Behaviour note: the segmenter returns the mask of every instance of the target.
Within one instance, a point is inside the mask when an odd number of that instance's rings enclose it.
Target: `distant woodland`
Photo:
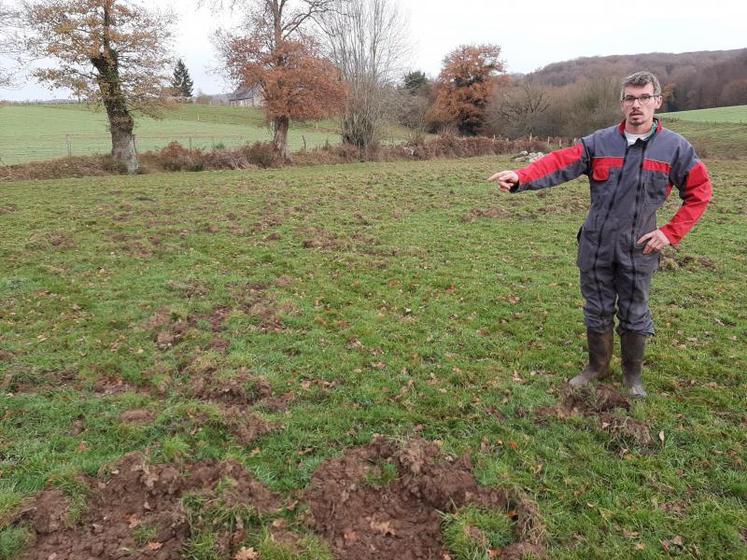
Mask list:
[[[676,54],[666,53],[654,53],[598,57],[588,57],[550,64],[524,78],[546,86],[561,87],[571,85],[581,81],[595,80],[605,77],[619,78],[639,70],[649,70],[659,77],[665,96],[663,111],[675,111],[724,106],[747,104],[747,49],[720,51],[706,51]]]
[[[431,132],[453,131],[463,135],[494,135],[511,138],[522,138],[527,136],[576,138],[620,120],[620,83],[625,76],[640,70],[652,71],[661,81],[663,99],[662,112],[747,104],[747,49],[670,54],[658,53],[583,58],[551,64],[530,74],[507,74],[498,45],[475,45],[462,47],[445,57],[443,70],[435,81],[428,80],[421,71],[405,75],[400,91],[404,92],[397,104],[401,124]]]

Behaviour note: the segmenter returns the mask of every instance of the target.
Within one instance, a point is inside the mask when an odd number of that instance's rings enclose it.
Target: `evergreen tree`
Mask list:
[[[404,75],[403,82],[404,89],[407,90],[410,94],[415,95],[422,93],[428,89],[429,85],[429,81],[426,75],[421,71],[413,71]]]
[[[176,96],[180,97],[191,98],[193,93],[193,82],[186,67],[182,59],[178,59],[176,66],[173,73],[172,82],[172,86]]]

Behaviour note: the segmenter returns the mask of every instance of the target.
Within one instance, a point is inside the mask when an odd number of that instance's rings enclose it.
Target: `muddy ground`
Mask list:
[[[46,490],[37,496],[34,502],[21,510],[15,522],[28,524],[32,530],[33,540],[21,557],[25,560],[79,560],[137,558],[164,560],[179,559],[192,531],[186,511],[181,500],[188,492],[209,501],[218,499],[229,508],[249,507],[261,515],[280,510],[280,498],[260,483],[238,463],[231,461],[220,463],[209,461],[182,466],[150,464],[143,454],[131,452],[99,479],[83,478],[78,482],[86,488],[88,500],[77,523],[70,518],[73,505],[59,489]],[[226,557],[238,548],[246,535],[237,527],[233,532],[224,533],[221,543]]]
[[[446,559],[450,557],[441,535],[442,513],[454,512],[467,505],[514,512],[516,525],[516,542],[496,553],[503,559],[521,558],[531,552],[537,558],[544,558],[544,530],[535,505],[530,501],[503,490],[478,486],[468,456],[457,459],[444,455],[436,444],[420,439],[411,440],[399,448],[379,437],[367,446],[351,450],[341,458],[327,461],[314,475],[306,495],[313,517],[313,528],[328,541],[336,559],[345,560],[369,560],[391,558],[405,560]],[[391,480],[387,480],[386,472],[391,472]]]

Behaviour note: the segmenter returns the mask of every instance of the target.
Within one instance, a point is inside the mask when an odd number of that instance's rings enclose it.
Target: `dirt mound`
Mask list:
[[[403,560],[448,558],[441,532],[441,512],[452,512],[468,504],[488,508],[515,511],[517,540],[525,541],[507,547],[504,551],[510,554],[512,548],[536,546],[538,551],[543,551],[544,532],[535,507],[525,507],[529,502],[517,499],[506,491],[480,487],[475,480],[468,457],[457,460],[444,456],[437,445],[421,439],[411,440],[399,449],[382,438],[376,438],[367,446],[351,450],[341,458],[327,461],[314,475],[306,496],[312,512],[314,529],[328,541],[336,558],[356,560],[395,558]]]
[[[30,522],[33,529],[38,535],[48,535],[61,530],[65,530],[68,526],[66,521],[70,506],[68,501],[64,494],[61,490],[53,489],[42,491],[36,498],[34,505],[21,511],[21,516],[25,517]]]
[[[253,478],[240,464],[230,461],[223,463],[201,462],[179,468],[174,465],[151,465],[141,453],[130,453],[109,473],[113,476],[107,481],[87,480],[90,496],[86,509],[78,523],[71,524],[65,520],[69,506],[61,492],[55,489],[42,492],[30,506],[21,511],[15,522],[29,522],[34,532],[34,541],[23,556],[24,560],[73,560],[135,558],[166,560],[181,558],[181,551],[190,535],[187,513],[181,503],[182,496],[189,492],[198,494],[208,500],[218,498],[229,507],[251,507],[260,515],[277,511],[280,506],[278,497]]]

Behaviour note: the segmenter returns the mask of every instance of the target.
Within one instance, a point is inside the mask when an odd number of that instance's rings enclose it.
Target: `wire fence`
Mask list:
[[[15,143],[11,140],[0,143],[0,165],[10,165],[68,157],[111,153],[111,137],[107,134],[93,134],[71,133],[69,134],[37,135],[33,143]],[[229,148],[257,142],[270,141],[272,137],[270,133],[264,136],[255,135],[222,135],[200,134],[178,135],[135,135],[135,145],[138,152],[142,152],[162,149],[172,142],[177,142],[186,148],[207,150]],[[288,141],[290,149],[294,151],[322,146],[326,143],[332,144],[340,142],[339,136],[331,133],[328,135],[295,133],[289,135]]]

